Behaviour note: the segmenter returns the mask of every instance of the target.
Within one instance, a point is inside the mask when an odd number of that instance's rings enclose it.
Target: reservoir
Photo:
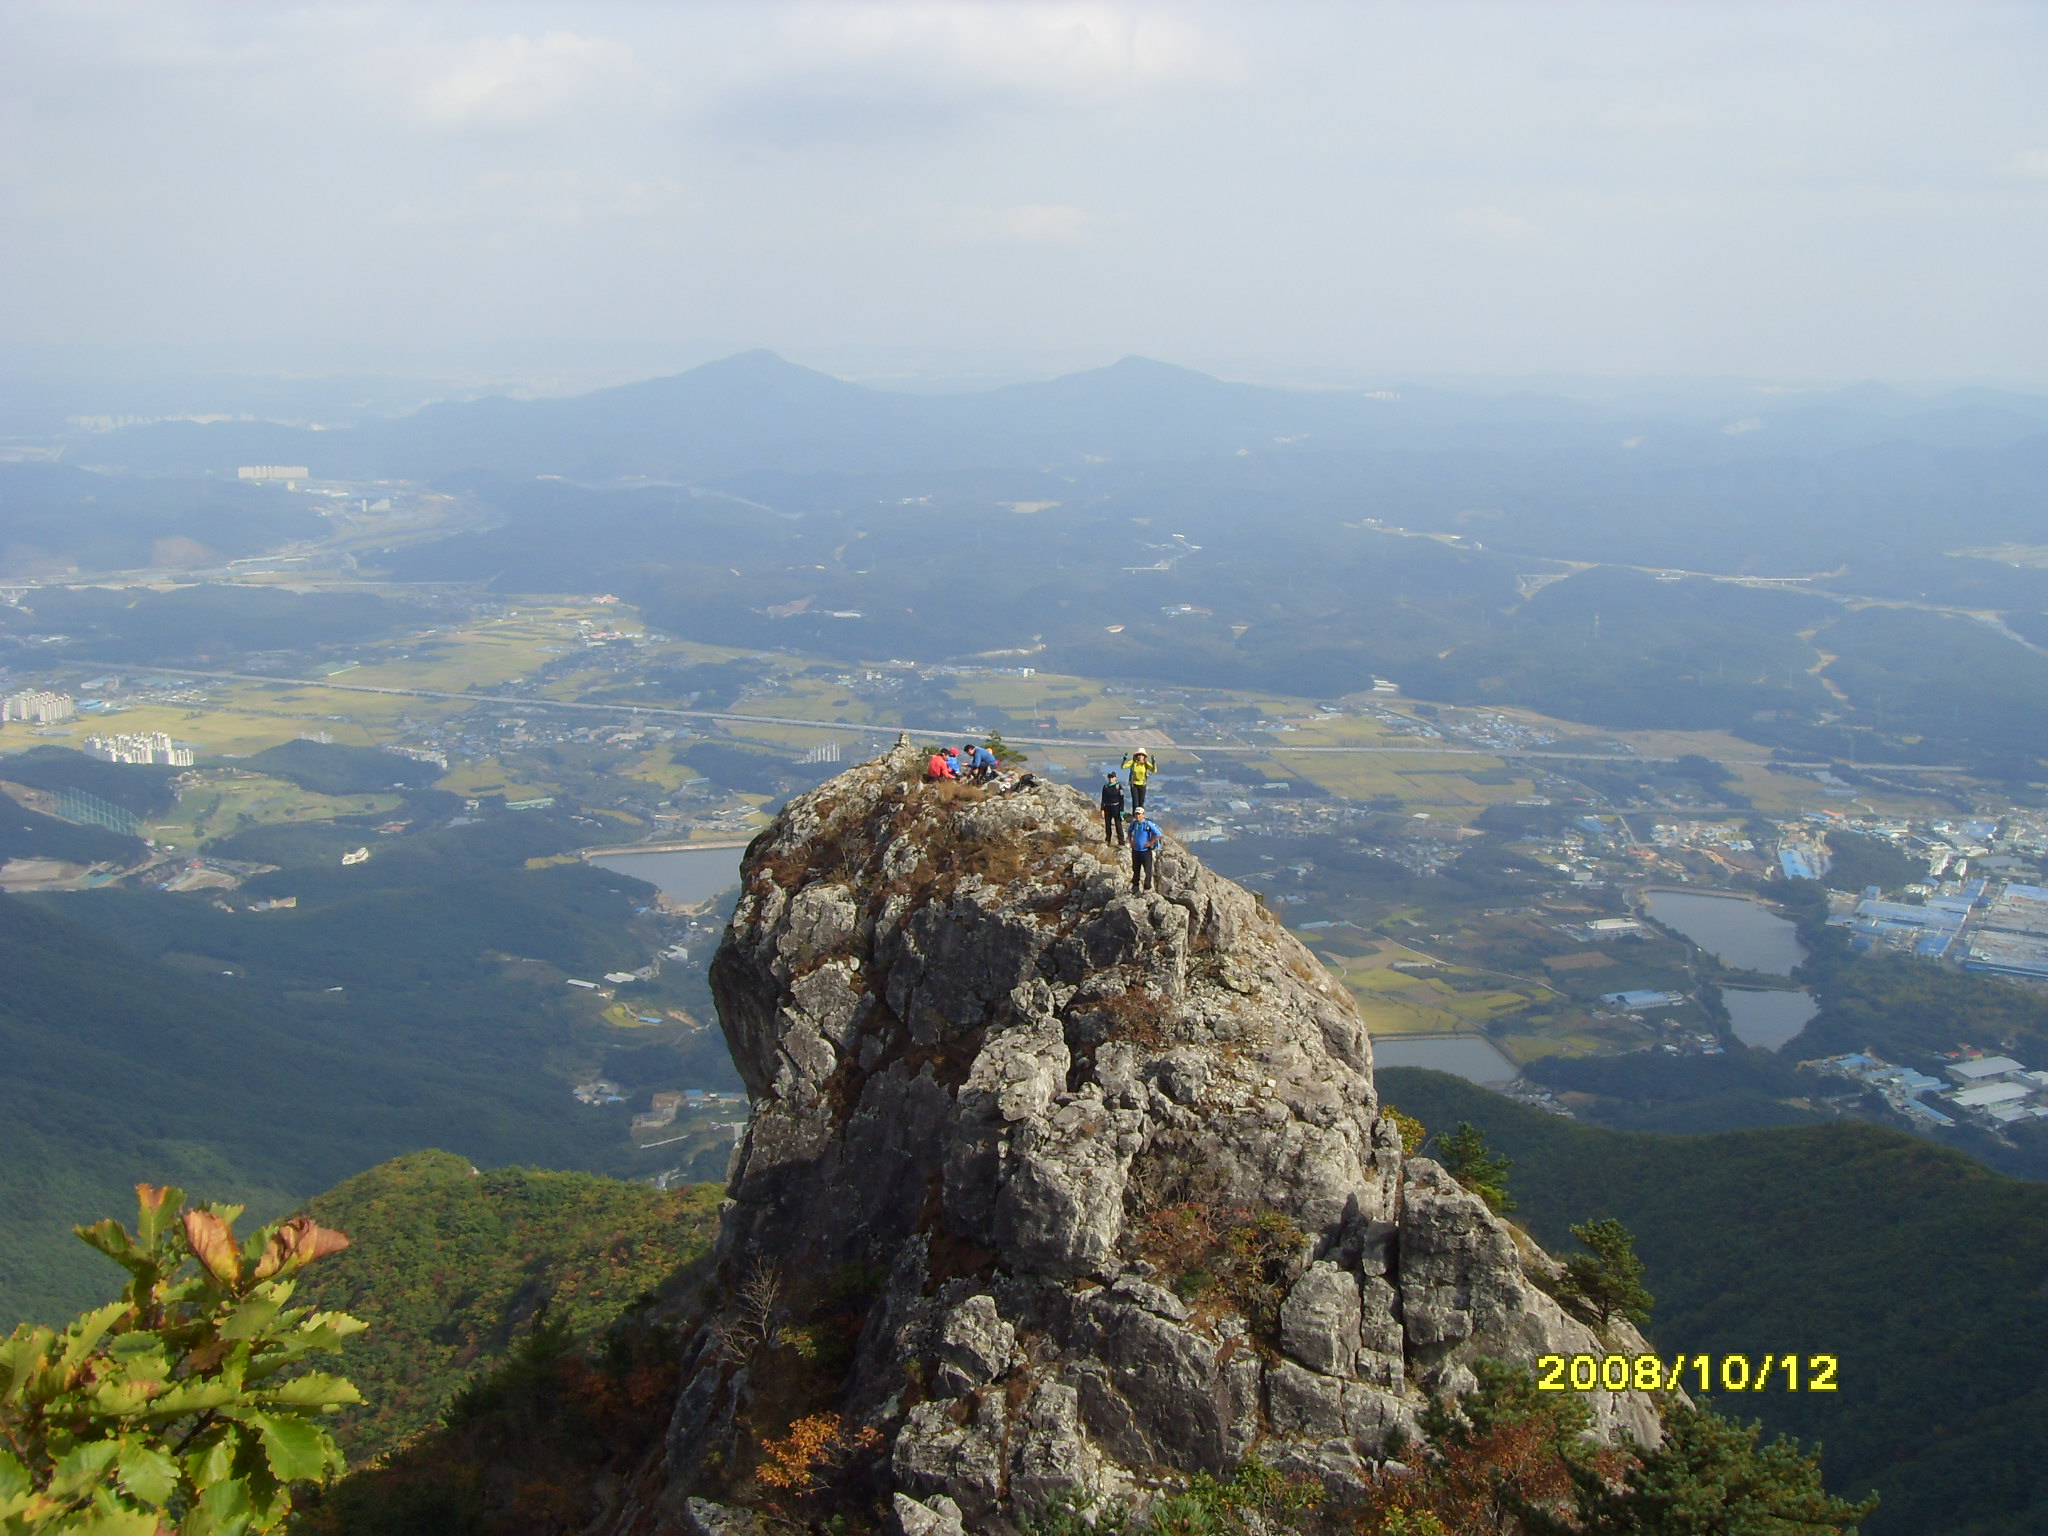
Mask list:
[[[1787,977],[1805,955],[1794,924],[1757,902],[1737,897],[1654,889],[1644,894],[1644,905],[1651,916],[1732,968]]]
[[[738,886],[741,846],[658,852],[608,854],[589,859],[590,864],[649,883],[680,905],[693,906]]]
[[[1375,1067],[1418,1067],[1447,1072],[1483,1086],[1499,1086],[1520,1076],[1520,1069],[1486,1038],[1476,1035],[1389,1035],[1373,1037],[1372,1044]]]
[[[1722,1001],[1730,1016],[1733,1033],[1748,1046],[1775,1051],[1792,1039],[1818,1010],[1814,999],[1807,992],[1758,991],[1723,988]]]

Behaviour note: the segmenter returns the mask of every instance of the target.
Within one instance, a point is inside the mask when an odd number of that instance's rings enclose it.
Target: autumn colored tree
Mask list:
[[[16,1536],[233,1536],[275,1530],[291,1510],[293,1485],[341,1470],[343,1457],[317,1417],[361,1400],[351,1383],[329,1374],[301,1370],[310,1356],[335,1349],[363,1326],[344,1314],[289,1307],[300,1269],[348,1245],[346,1238],[303,1217],[261,1228],[241,1243],[232,1231],[242,1207],[206,1204],[185,1208],[182,1190],[138,1185],[138,1221],[132,1233],[110,1218],[76,1234],[130,1272],[121,1299],[87,1313],[62,1330],[24,1323],[0,1345],[0,1532]]]
[[[1540,1392],[1529,1372],[1493,1361],[1475,1362],[1479,1389],[1453,1404],[1434,1404],[1422,1421],[1429,1443],[1406,1454],[1407,1472],[1378,1478],[1358,1522],[1359,1536],[1849,1536],[1877,1502],[1852,1503],[1827,1493],[1820,1481],[1818,1458],[1786,1438],[1758,1446],[1759,1429],[1673,1399],[1663,1406],[1663,1435],[1658,1447],[1599,1447],[1587,1439],[1588,1414],[1574,1394]]]
[[[1420,1121],[1388,1104],[1382,1103],[1380,1113],[1382,1117],[1393,1122],[1401,1136],[1404,1155],[1411,1156],[1419,1154],[1428,1137],[1428,1132]]]
[[[1474,1364],[1480,1387],[1454,1405],[1433,1405],[1422,1423],[1430,1444],[1412,1457],[1411,1475],[1382,1477],[1375,1485],[1359,1529],[1367,1536],[1522,1536],[1524,1510],[1568,1511],[1575,1491],[1570,1469],[1590,1419],[1583,1403],[1568,1394],[1539,1393],[1529,1372],[1483,1359]],[[1617,1468],[1614,1452],[1598,1452],[1595,1464],[1610,1472]]]

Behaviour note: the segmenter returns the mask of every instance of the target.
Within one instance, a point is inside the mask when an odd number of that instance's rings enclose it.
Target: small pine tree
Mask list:
[[[1605,1324],[1617,1314],[1639,1324],[1646,1322],[1654,1299],[1642,1283],[1644,1268],[1635,1252],[1633,1236],[1620,1221],[1611,1218],[1570,1227],[1571,1233],[1590,1252],[1571,1256],[1565,1264],[1568,1295]]]
[[[1456,1181],[1480,1198],[1497,1214],[1515,1210],[1515,1201],[1507,1194],[1506,1177],[1513,1163],[1507,1157],[1488,1151],[1483,1131],[1462,1120],[1454,1131],[1439,1141],[1439,1160]]]
[[[985,744],[998,763],[1005,767],[1019,766],[1027,762],[1028,756],[1006,742],[1000,733],[992,731],[988,736]]]

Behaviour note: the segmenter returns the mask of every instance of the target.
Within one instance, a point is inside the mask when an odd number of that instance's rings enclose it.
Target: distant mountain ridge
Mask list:
[[[521,400],[499,397],[434,404],[403,417],[332,431],[258,422],[167,422],[122,429],[95,440],[84,457],[98,465],[139,471],[231,473],[240,463],[305,463],[315,476],[431,479],[473,471],[607,481],[623,478],[700,479],[773,472],[802,473],[1200,460],[1301,443],[1319,450],[1530,446],[1536,441],[1615,448],[1633,436],[1707,457],[1748,457],[1760,451],[1825,452],[1901,437],[1938,446],[1997,447],[2048,431],[2048,397],[1967,389],[1929,399],[1871,384],[1826,395],[1758,399],[1754,417],[1706,427],[1640,408],[1622,410],[1551,395],[1296,389],[1224,381],[1198,371],[1139,357],[1049,380],[956,395],[906,395],[852,383],[755,349],[676,374],[564,398]]]

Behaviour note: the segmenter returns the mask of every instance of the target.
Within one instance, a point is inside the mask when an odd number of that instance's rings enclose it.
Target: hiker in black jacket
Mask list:
[[[1100,794],[1100,804],[1104,820],[1105,841],[1110,845],[1120,847],[1125,841],[1124,815],[1125,807],[1125,794],[1117,773],[1111,770],[1107,775]]]

